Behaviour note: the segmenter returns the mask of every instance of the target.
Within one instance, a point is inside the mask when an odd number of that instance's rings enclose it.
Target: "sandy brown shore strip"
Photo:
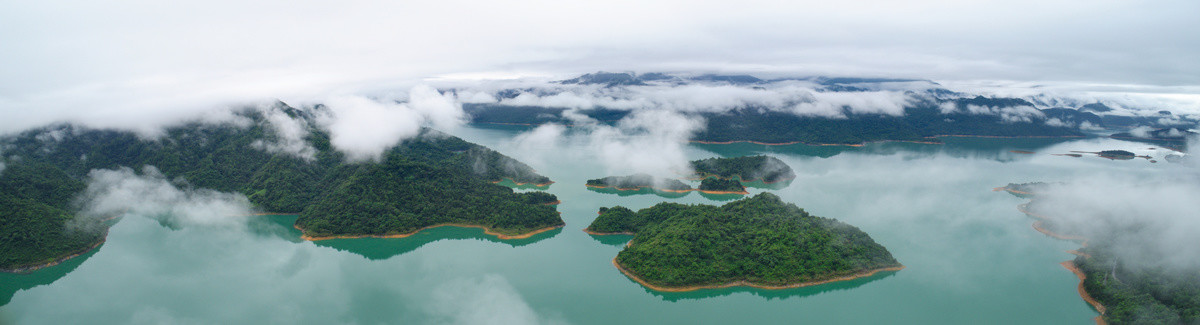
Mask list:
[[[72,258],[74,258],[87,253],[99,247],[106,242],[107,236],[107,229],[101,237],[100,240],[90,246],[72,254],[56,259],[52,261],[40,264],[20,267],[12,269],[6,269],[0,270],[0,272],[11,273],[26,273],[53,266],[60,264]]]
[[[747,179],[740,175],[733,175],[738,178],[740,182],[750,183],[752,182],[761,181],[765,184],[773,184],[788,181],[793,181],[796,177],[794,176],[790,178],[775,180],[777,181],[768,182],[764,180],[756,179]],[[718,175],[709,173],[697,173],[699,177],[692,176],[687,178],[690,180],[697,181],[712,177],[723,180],[731,180],[735,177],[722,177]]]
[[[852,280],[871,276],[879,272],[890,271],[898,271],[904,269],[904,266],[875,269],[852,275],[817,281],[812,281],[778,286],[757,284],[744,281],[738,281],[716,285],[703,285],[679,287],[664,287],[651,284],[640,278],[619,264],[615,256],[612,261],[613,265],[625,275],[642,285],[653,290],[663,292],[684,292],[705,289],[716,289],[743,286],[769,290],[788,289],[825,284],[834,282]]]
[[[608,235],[636,235],[632,232],[598,232],[592,231],[586,228],[582,231],[591,235],[601,235],[599,236]]]
[[[555,182],[551,181],[546,183],[535,184],[531,183],[533,182],[525,183],[518,182],[511,178],[507,177],[506,177],[499,180],[490,182],[496,184],[500,183],[506,180],[512,181],[515,185],[520,186],[530,185],[538,187],[545,187],[555,183]]]
[[[525,239],[541,233],[564,227],[566,225],[560,225],[543,228],[522,234],[512,235],[501,234],[493,231],[485,226],[449,223],[445,223],[424,227],[410,233],[398,234],[372,235],[345,235],[323,236],[316,237],[305,235],[300,236],[303,240],[314,241],[333,239],[379,238],[403,238],[408,237],[427,229],[449,226],[451,227],[474,228],[478,228],[483,229],[485,234],[495,236],[499,239],[505,240],[514,239]],[[294,228],[303,232],[305,230],[297,225],[293,225]]]
[[[1086,279],[1086,274],[1075,265],[1073,261],[1065,261],[1060,263],[1063,267],[1069,270],[1079,278],[1080,282],[1078,286],[1078,292],[1082,298],[1102,315],[1106,313],[1106,309],[1103,305],[1088,294],[1084,287],[1084,282]],[[1104,321],[1102,316],[1097,316],[1095,320],[1098,325],[1103,325],[1108,324]]]

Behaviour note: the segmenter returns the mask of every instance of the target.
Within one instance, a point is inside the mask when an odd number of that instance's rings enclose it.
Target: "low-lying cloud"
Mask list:
[[[1038,195],[1031,207],[1035,213],[1047,216],[1064,233],[1080,235],[1112,244],[1119,259],[1128,266],[1157,267],[1169,267],[1173,269],[1200,270],[1200,218],[1195,217],[1200,206],[1200,178],[1192,172],[1173,179],[1138,179],[1099,175],[1095,177],[1079,179],[1066,183],[1051,184]]]
[[[140,173],[126,167],[113,170],[102,169],[90,171],[87,178],[87,187],[76,202],[80,208],[81,224],[92,224],[88,221],[124,216],[139,216],[151,218],[181,226],[243,227],[245,218],[255,212],[248,199],[242,194],[220,192],[215,190],[194,188],[188,185],[170,181],[154,166],[144,166]]]
[[[667,110],[638,110],[613,125],[603,124],[582,115],[566,113],[575,125],[570,127],[554,124],[543,125],[515,137],[512,144],[523,159],[534,165],[543,164],[552,157],[541,156],[536,152],[546,152],[545,148],[583,147],[588,150],[555,150],[565,153],[583,154],[588,156],[571,158],[601,161],[608,173],[614,175],[645,173],[661,177],[673,177],[691,170],[684,149],[693,134],[703,129],[704,119]]]
[[[455,129],[465,122],[465,115],[461,103],[457,102],[452,94],[441,94],[435,89],[428,86],[418,86],[411,89],[406,102],[400,102],[393,100],[378,100],[357,96],[345,96],[329,98],[323,104],[330,109],[319,120],[319,125],[330,132],[330,141],[334,148],[344,152],[350,161],[378,160],[383,151],[404,140],[418,135],[422,126],[429,126],[446,131]]]

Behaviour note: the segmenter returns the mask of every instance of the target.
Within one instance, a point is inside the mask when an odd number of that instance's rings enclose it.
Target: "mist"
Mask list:
[[[703,129],[703,119],[665,110],[644,110],[635,112],[613,125],[608,125],[582,115],[567,115],[575,123],[570,127],[554,124],[543,125],[518,135],[507,145],[524,161],[539,169],[555,163],[560,163],[565,159],[580,159],[600,162],[608,175],[613,176],[644,173],[659,177],[676,177],[690,173],[690,165],[685,150],[691,135]]]
[[[132,216],[149,218],[179,226],[194,226],[228,228],[239,228],[244,226],[245,220],[255,212],[245,195],[192,187],[181,181],[170,181],[154,166],[143,166],[140,173],[126,167],[113,170],[100,169],[89,172],[85,191],[75,201],[80,210],[75,224],[96,224],[95,220]]]

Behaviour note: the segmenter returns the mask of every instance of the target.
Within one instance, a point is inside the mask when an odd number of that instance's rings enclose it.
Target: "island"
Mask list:
[[[162,136],[151,140],[133,132],[80,127],[68,124],[53,125],[0,138],[0,148],[4,148],[1,198],[5,207],[0,215],[0,270],[27,271],[65,259],[100,245],[108,227],[79,217],[69,202],[84,189],[88,173],[93,170],[152,166],[166,178],[194,187],[243,194],[259,211],[300,215],[294,225],[310,239],[375,236],[401,236],[432,227],[445,225],[479,227],[501,238],[519,238],[564,226],[552,194],[541,192],[519,192],[495,183],[506,179],[518,183],[547,184],[551,181],[519,161],[482,146],[427,128],[386,150],[376,160],[351,160],[331,145],[331,133],[319,127],[318,117],[330,114],[323,105],[296,109],[278,101],[271,109],[249,108],[234,112],[239,122],[217,123],[196,121],[164,129]],[[302,142],[310,151],[289,154],[269,145],[283,142],[273,123],[282,116],[304,126]],[[67,224],[94,223],[84,227],[63,227]]]
[[[653,189],[658,191],[673,192],[684,192],[693,191],[692,187],[678,180],[665,178],[657,178],[648,174],[641,173],[627,176],[611,176],[598,179],[591,179],[586,181],[586,186],[593,188],[610,188],[618,190],[630,190]]]
[[[1128,151],[1122,150],[1105,150],[1098,153],[1100,157],[1116,160],[1131,160],[1137,156],[1133,153]]]
[[[714,177],[729,180],[736,178],[743,182],[761,181],[768,184],[793,180],[796,176],[791,167],[779,159],[764,155],[750,156],[724,158],[711,158],[692,161],[690,163],[695,178],[705,178]]]
[[[748,194],[745,187],[740,181],[733,179],[724,179],[713,177],[709,177],[703,179],[698,187],[698,190],[704,193],[713,194]]]
[[[633,238],[612,262],[617,268],[632,279],[653,290],[662,291],[688,291],[701,289],[746,286],[773,289],[792,288],[865,277],[884,271],[896,271],[904,268],[886,249],[857,228],[829,218],[814,216],[770,193],[763,193],[720,206],[704,205],[688,205],[666,202],[636,212],[621,206],[600,209],[600,214],[584,231],[593,234],[632,234]]]
[[[1033,183],[1011,184],[997,189],[1032,200],[1018,207],[1020,211],[1037,220],[1034,225],[1035,229],[1051,237],[1079,242],[1082,247],[1070,252],[1077,257],[1061,264],[1080,278],[1078,290],[1082,298],[1101,314],[1096,322],[1111,324],[1194,324],[1200,321],[1200,274],[1197,270],[1150,263],[1140,263],[1119,258],[1121,252],[1150,252],[1155,250],[1137,246],[1139,241],[1130,239],[1140,236],[1156,236],[1152,228],[1146,229],[1136,222],[1114,231],[1101,231],[1095,226],[1081,227],[1064,224],[1054,216],[1043,213],[1043,205],[1046,200],[1040,199],[1051,185],[1046,183]],[[1163,260],[1173,258],[1169,256],[1148,256],[1138,254],[1141,261]],[[1103,219],[1095,223],[1105,223]]]

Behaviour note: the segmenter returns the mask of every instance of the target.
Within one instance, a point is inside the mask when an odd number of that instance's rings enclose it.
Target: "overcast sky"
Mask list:
[[[311,100],[408,88],[431,78],[504,78],[520,76],[557,77],[598,70],[749,73],[761,76],[810,75],[913,77],[967,85],[990,81],[1027,85],[1070,84],[1086,89],[1119,89],[1197,96],[1200,77],[1200,1],[1021,1],[730,1],[715,3],[700,1],[294,1],[0,1],[0,134],[61,120],[84,121],[94,125],[134,127],[161,123],[211,108],[272,99]]]

